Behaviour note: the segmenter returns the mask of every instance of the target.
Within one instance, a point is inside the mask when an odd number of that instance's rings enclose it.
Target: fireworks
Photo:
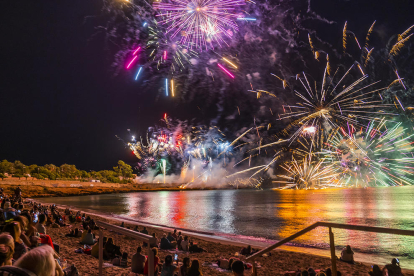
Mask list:
[[[286,185],[282,188],[286,189],[291,188],[301,189],[318,188],[322,188],[327,186],[331,186],[334,181],[339,175],[338,170],[340,170],[333,165],[323,166],[324,158],[316,162],[313,162],[311,156],[303,158],[302,162],[298,162],[293,158],[292,162],[287,162],[281,166],[289,175],[279,175],[277,176],[286,180],[280,181],[273,181],[276,183],[280,183]]]
[[[181,72],[189,65],[191,65],[191,58],[197,58],[198,56],[197,52],[184,46],[183,44],[171,38],[171,36],[165,33],[165,29],[160,26],[159,22],[154,20],[154,24],[148,27],[149,32],[149,36],[146,45],[146,51],[148,54],[149,59],[155,61],[157,69],[160,70],[161,67],[169,67],[169,73],[173,74],[177,71]]]
[[[371,89],[377,82],[363,84],[368,76],[364,75],[354,80],[348,85],[344,84],[347,77],[351,78],[350,73],[355,66],[353,64],[338,81],[335,81],[335,74],[332,78],[327,75],[327,66],[323,75],[323,79],[319,87],[312,87],[306,74],[298,75],[297,78],[301,85],[302,91],[294,90],[295,94],[300,101],[295,105],[284,105],[285,113],[279,115],[281,120],[288,119],[296,119],[285,130],[289,129],[295,126],[300,126],[292,136],[289,140],[293,141],[303,133],[317,133],[316,129],[329,132],[329,129],[344,125],[351,124],[359,126],[364,126],[364,122],[371,120],[380,115],[396,115],[383,111],[392,104],[385,104],[380,100],[375,100],[374,96],[387,88]],[[313,129],[313,132],[308,131]]]
[[[188,45],[189,48],[203,49],[214,48],[213,44],[216,43],[220,46],[227,44],[225,39],[233,37],[233,33],[239,29],[234,19],[241,18],[238,13],[239,8],[245,5],[245,0],[226,0],[228,1],[212,0],[208,1],[204,0],[173,0],[168,3],[164,2],[155,2],[153,7],[161,12],[156,16],[163,18],[159,23],[168,25],[166,32],[173,38],[181,36],[179,40],[183,45]]]

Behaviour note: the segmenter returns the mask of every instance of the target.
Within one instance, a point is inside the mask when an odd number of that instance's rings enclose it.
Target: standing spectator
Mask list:
[[[131,269],[133,273],[143,274],[144,270],[146,260],[146,258],[145,256],[141,254],[142,249],[140,245],[137,249],[137,253],[133,255],[132,260],[132,264]]]

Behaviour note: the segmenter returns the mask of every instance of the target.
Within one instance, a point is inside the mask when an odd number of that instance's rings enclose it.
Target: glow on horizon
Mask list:
[[[232,78],[234,78],[234,74],[233,76],[225,67],[220,64],[217,65]]]

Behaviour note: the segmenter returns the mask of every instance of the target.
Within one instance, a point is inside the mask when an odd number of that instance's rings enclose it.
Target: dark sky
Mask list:
[[[103,48],[99,39],[89,41],[94,32],[93,20],[85,20],[86,16],[99,15],[103,2],[96,0],[48,1],[18,0],[1,1],[0,34],[1,59],[0,92],[0,159],[19,160],[27,164],[40,164],[52,163],[59,165],[64,163],[75,164],[78,168],[99,170],[111,168],[120,158],[132,163],[135,159],[114,136],[119,135],[127,138],[126,129],[142,130],[162,117],[165,112],[175,117],[197,116],[193,105],[172,104],[163,100],[155,101],[154,97],[140,95],[139,87],[121,77],[113,78],[108,68],[112,58]],[[361,32],[365,32],[374,19],[385,29],[397,33],[414,24],[412,0],[375,1],[369,0],[318,0],[312,2],[313,10],[327,19],[336,21],[341,25],[347,19],[355,32],[361,24]],[[338,25],[331,28],[342,28]]]

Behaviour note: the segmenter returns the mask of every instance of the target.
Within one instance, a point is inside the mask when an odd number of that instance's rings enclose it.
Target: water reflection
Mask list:
[[[238,235],[260,237],[276,240],[284,238],[318,221],[324,221],[405,229],[414,229],[414,187],[401,187],[397,188],[343,189],[307,191],[292,190],[288,191],[263,191],[241,190],[209,191],[151,192],[124,194],[100,195],[77,197],[41,199],[46,202],[54,202],[107,213],[111,213],[153,223],[205,231]],[[404,255],[408,258],[414,257],[414,238],[410,237],[360,232],[335,229],[335,241],[338,246],[350,245],[360,252],[380,252],[388,254]],[[328,238],[327,229],[319,228],[306,234],[295,241],[307,245],[322,247],[328,246]]]

